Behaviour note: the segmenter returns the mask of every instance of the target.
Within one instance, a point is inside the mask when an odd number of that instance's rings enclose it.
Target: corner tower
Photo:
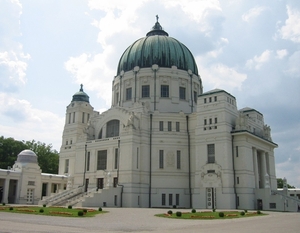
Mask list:
[[[62,145],[60,151],[60,159],[59,174],[71,174],[75,171],[70,171],[75,166],[69,166],[73,163],[75,163],[76,145],[80,142],[85,142],[87,139],[87,135],[86,130],[91,116],[93,112],[93,108],[89,102],[89,97],[83,90],[83,84],[80,85],[80,90],[73,95],[71,103],[67,107],[66,111],[65,124],[62,139]]]

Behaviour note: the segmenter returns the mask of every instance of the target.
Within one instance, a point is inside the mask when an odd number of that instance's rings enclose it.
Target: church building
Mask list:
[[[70,187],[84,186],[86,191],[93,189],[98,190],[93,196],[84,200],[81,204],[86,206],[104,203],[117,206],[132,207],[170,207],[168,206],[203,208],[234,208],[257,209],[259,205],[270,205],[263,202],[266,193],[277,189],[275,170],[274,150],[278,145],[271,140],[270,127],[265,124],[263,114],[252,108],[237,109],[237,101],[234,96],[222,89],[216,89],[203,93],[203,86],[193,54],[185,45],[168,35],[157,21],[151,30],[142,38],[137,40],[124,51],[118,63],[117,74],[112,81],[112,105],[110,109],[102,113],[95,111],[89,101],[89,96],[84,92],[82,84],[79,91],[73,95],[71,103],[67,106],[65,126],[63,133],[63,143],[60,153],[60,165],[59,173],[70,176]]]
[[[59,174],[56,183],[62,189],[56,190],[56,194],[48,195],[46,188],[40,188],[39,195],[43,196],[39,203],[50,205],[71,205],[89,207],[96,207],[185,208],[210,209],[253,209],[297,211],[300,196],[291,197],[286,187],[282,190],[277,190],[274,149],[278,147],[271,137],[271,130],[264,120],[263,114],[258,110],[247,107],[239,109],[236,98],[225,90],[217,89],[203,92],[203,84],[192,52],[183,44],[174,38],[170,37],[157,20],[152,29],[142,38],[137,40],[126,49],[119,60],[116,76],[112,78],[112,99],[111,108],[101,113],[94,110],[88,95],[81,84],[79,91],[74,94],[70,103],[67,107],[59,158]],[[49,179],[40,183],[44,186],[50,184]],[[47,195],[41,195],[43,189]]]

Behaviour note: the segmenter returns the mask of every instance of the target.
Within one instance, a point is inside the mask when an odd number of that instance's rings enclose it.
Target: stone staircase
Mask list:
[[[299,205],[300,205],[300,199],[287,195],[283,193],[281,192],[283,191],[273,190],[271,192],[272,195],[278,195],[284,199],[288,200],[292,200],[293,201]]]
[[[50,206],[58,205],[62,205],[62,203],[67,202],[67,200],[71,199],[83,193],[84,193],[84,188],[85,187],[81,186],[80,187],[68,190],[65,190],[56,194],[52,195],[48,197],[43,198],[39,203],[41,205],[45,205],[43,204]]]

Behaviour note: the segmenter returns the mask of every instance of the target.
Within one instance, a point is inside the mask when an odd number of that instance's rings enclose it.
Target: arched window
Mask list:
[[[106,135],[107,139],[109,137],[114,137],[119,136],[119,127],[120,125],[119,120],[112,120],[108,122],[107,121]]]
[[[98,139],[102,139],[102,127],[99,133]]]

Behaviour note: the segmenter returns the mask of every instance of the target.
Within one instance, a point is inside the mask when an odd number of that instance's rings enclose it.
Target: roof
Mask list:
[[[216,88],[216,89],[211,90],[204,93],[198,96],[212,95],[210,94],[214,94],[221,93],[223,92],[227,94],[233,98],[235,99],[235,97],[229,93],[224,90]]]
[[[37,163],[37,156],[33,151],[26,149],[19,153],[17,158],[17,162],[24,163]]]
[[[238,111],[246,113],[247,112],[256,112],[261,115],[263,115],[263,114],[256,110],[252,108],[248,107],[245,107],[241,109]]]
[[[74,94],[71,102],[77,101],[81,101],[89,103],[89,97],[83,90],[83,86],[81,83],[80,87],[81,86],[79,91]]]
[[[157,21],[150,31],[146,35],[146,36],[136,41],[125,50],[119,61],[117,71],[117,75],[119,75],[123,69],[124,72],[132,70],[135,66],[139,66],[141,68],[145,68],[152,67],[153,64],[156,64],[160,67],[165,67],[170,68],[175,65],[179,69],[189,71],[187,70],[191,70],[194,74],[198,75],[198,69],[194,58],[192,54],[188,48],[183,44],[177,40],[173,38],[168,36],[168,33],[164,31],[158,21]]]

